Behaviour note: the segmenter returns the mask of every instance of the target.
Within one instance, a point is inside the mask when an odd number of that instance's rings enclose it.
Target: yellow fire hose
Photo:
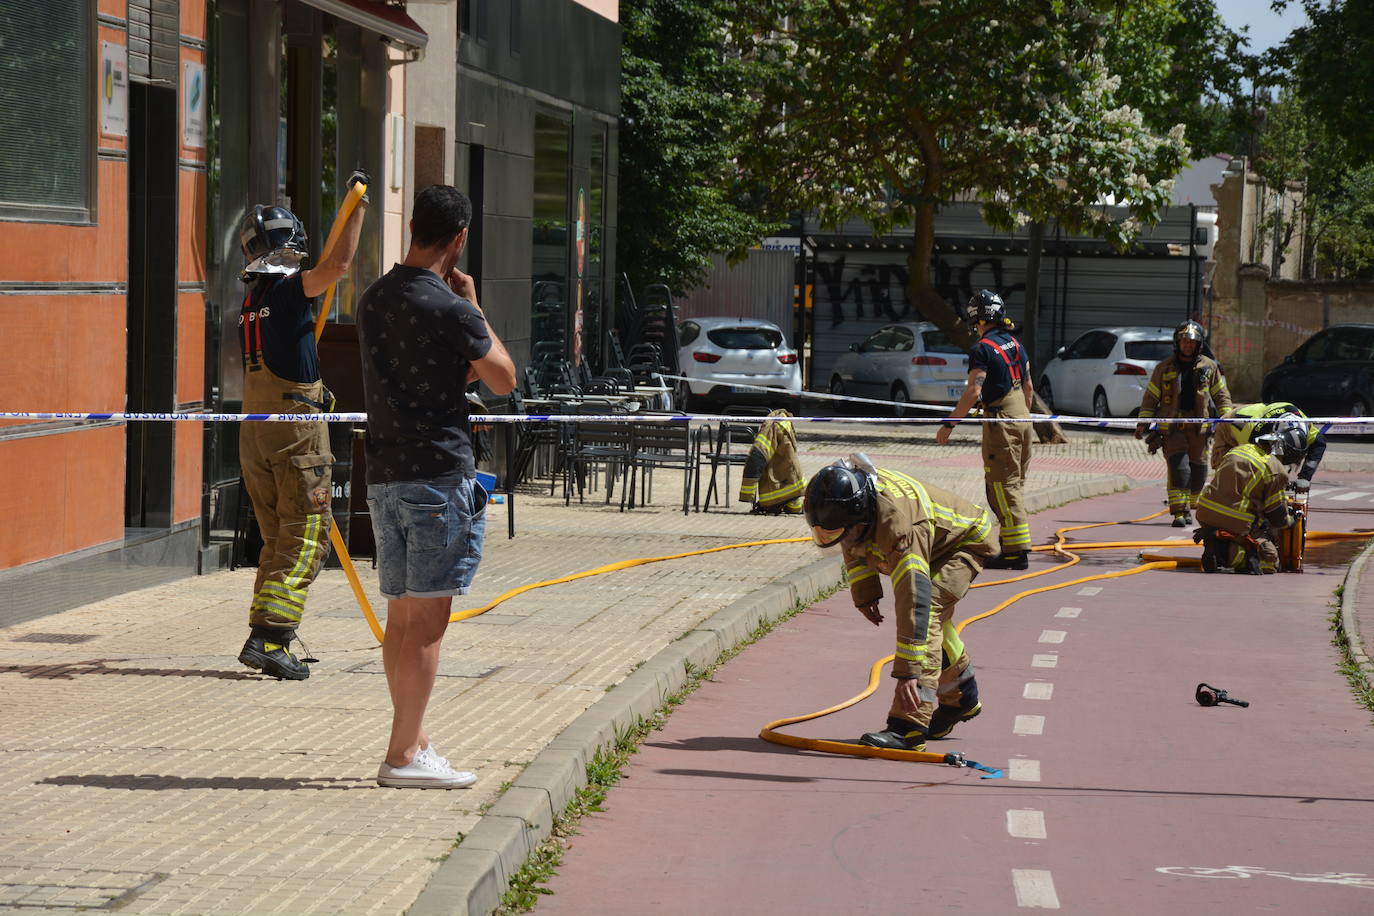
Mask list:
[[[365,594],[346,546],[331,515],[330,539],[356,599],[371,629],[379,644],[384,641],[384,631],[376,617]],[[366,194],[367,186],[359,181],[350,189],[342,205],[324,245],[321,260],[327,258],[361,199]],[[316,318],[314,330],[315,340],[320,340],[338,283],[330,285],[326,292],[322,306]]]
[[[870,670],[869,682],[863,692],[841,703],[818,712],[776,720],[764,726],[758,737],[772,743],[802,749],[861,757],[947,764],[958,767],[971,767],[1000,776],[1000,771],[971,762],[958,753],[939,753],[878,748],[846,742],[804,738],[783,734],[775,730],[786,726],[823,717],[855,705],[875,693],[878,687],[882,668],[895,657],[888,655],[874,662]],[[967,625],[997,614],[1021,599],[1032,595],[1098,580],[1123,577],[1157,569],[1169,569],[1201,566],[1198,557],[1175,557],[1156,554],[1141,554],[1142,564],[1132,568],[1097,574],[1020,592],[987,611],[963,620],[955,626],[960,634]],[[1051,551],[1072,559],[1056,566],[992,582],[974,583],[971,588],[1001,585],[1055,572],[1080,561],[1074,550],[1164,546],[1171,547],[1195,547],[1190,541],[1095,542],[1067,544],[1064,537],[1067,532],[1111,525],[1117,522],[1101,522],[1056,529],[1054,544],[1035,547],[1035,551]],[[1309,538],[1328,540],[1374,536],[1374,531],[1360,529],[1354,532],[1306,532]],[[1166,514],[1166,509],[1127,522],[1144,522]]]

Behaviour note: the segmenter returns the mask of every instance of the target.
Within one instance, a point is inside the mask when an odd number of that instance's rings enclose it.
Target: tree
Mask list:
[[[1004,229],[1053,218],[1068,231],[1097,235],[1125,248],[1143,224],[1156,222],[1169,202],[1169,190],[1186,148],[1182,124],[1161,136],[1144,127],[1141,111],[1119,102],[1121,79],[1109,72],[1104,54],[1116,4],[1107,0],[1028,0],[1014,6],[988,0],[756,0],[741,11],[737,41],[760,66],[759,105],[739,140],[743,180],[770,187],[771,211],[815,210],[823,227],[862,218],[877,236],[910,225],[914,240],[909,261],[910,298],[923,315],[967,347],[973,336],[931,282],[935,216],[941,207],[957,200],[978,200],[988,224]],[[1120,210],[1102,205],[1114,197]]]
[[[773,229],[741,195],[733,178],[738,140],[723,128],[731,122],[752,119],[756,103],[747,93],[756,65],[730,50],[728,22],[735,5],[728,0],[628,0],[619,6],[622,29],[622,108],[619,138],[619,213],[617,259],[637,289],[651,282],[665,282],[677,293],[699,284],[714,254],[741,249],[756,242]]]
[[[1369,114],[1374,104],[1374,0],[1301,0],[1309,23],[1295,29],[1270,61],[1274,66],[1284,71],[1310,109],[1312,115],[1346,143],[1350,166],[1357,167],[1374,161],[1374,121]],[[1274,6],[1281,9],[1290,5],[1289,0],[1276,0]]]

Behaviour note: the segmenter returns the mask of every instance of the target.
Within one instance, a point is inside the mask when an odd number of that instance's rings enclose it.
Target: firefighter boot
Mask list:
[[[900,750],[919,751],[925,750],[926,733],[924,729],[906,720],[890,717],[887,720],[887,727],[883,730],[865,734],[859,739],[859,743],[868,746]]]
[[[248,667],[280,679],[301,680],[307,679],[310,674],[308,667],[290,652],[289,644],[296,635],[295,630],[253,626],[239,656],[239,661]]]
[[[1202,544],[1203,548],[1201,559],[1201,567],[1204,573],[1215,573],[1219,565],[1219,546],[1215,528],[1204,526],[1194,531],[1193,540]]]
[[[1234,572],[1238,574],[1259,575],[1263,574],[1260,559],[1256,551],[1252,550],[1245,550],[1243,558],[1234,568]]]
[[[980,702],[976,702],[973,706],[966,710],[958,706],[939,705],[933,714],[928,732],[928,737],[934,739],[943,738],[949,735],[957,724],[970,720],[981,713],[982,707]]]

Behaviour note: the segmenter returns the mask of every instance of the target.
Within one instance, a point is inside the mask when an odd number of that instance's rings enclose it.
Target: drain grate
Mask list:
[[[0,909],[88,912],[92,910],[117,910],[164,879],[167,875],[159,873],[93,869],[78,869],[29,866],[0,866]]]
[[[97,638],[96,634],[54,633],[48,633],[34,632],[14,639],[15,642],[24,642],[62,644],[74,644],[86,642]]]

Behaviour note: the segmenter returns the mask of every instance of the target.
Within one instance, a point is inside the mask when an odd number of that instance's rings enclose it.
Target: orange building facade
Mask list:
[[[25,64],[0,76],[0,100],[9,111],[0,120],[0,328],[0,411],[91,412],[198,410],[204,403],[207,23],[205,0],[18,0],[5,14],[6,48],[25,47]],[[119,590],[123,583],[143,584],[196,570],[202,481],[202,423],[126,424],[117,421],[7,420],[0,429],[0,624]]]

